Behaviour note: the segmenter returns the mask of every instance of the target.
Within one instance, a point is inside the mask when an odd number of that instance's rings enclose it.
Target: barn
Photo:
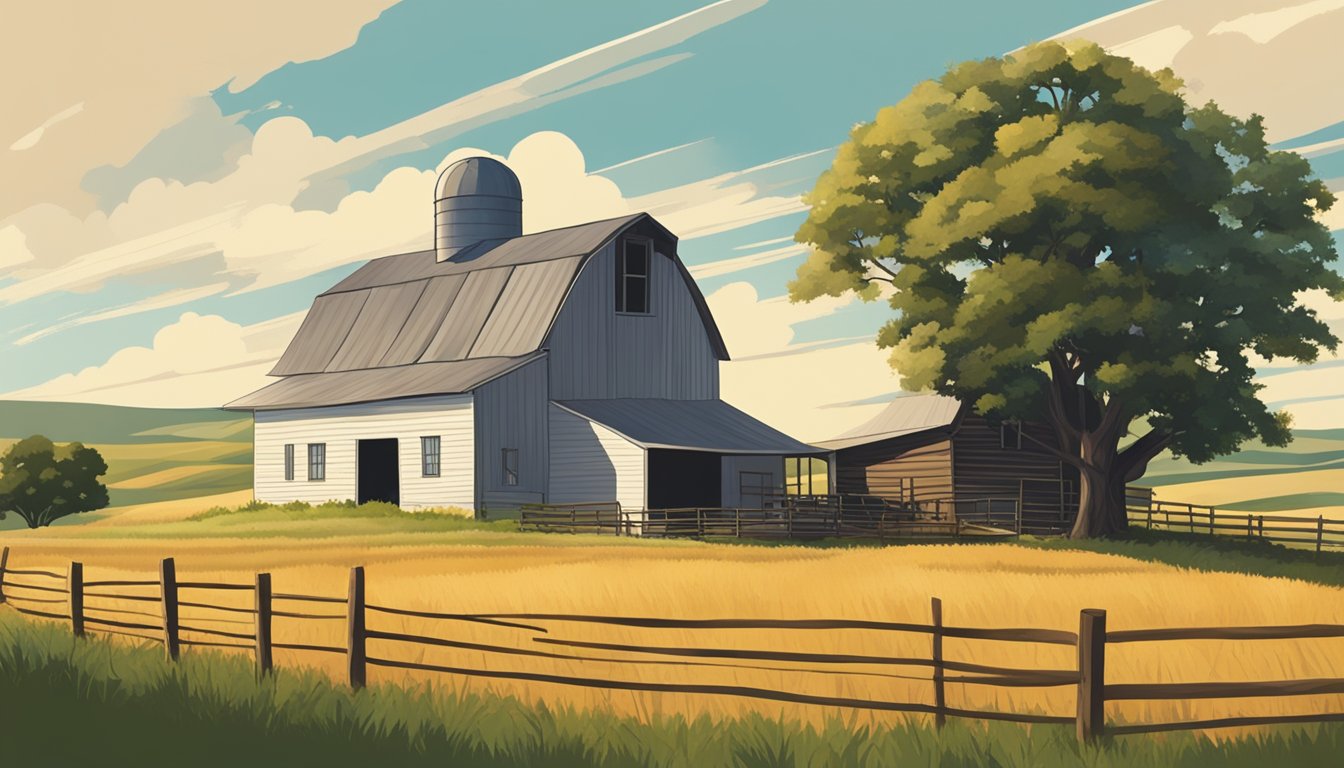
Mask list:
[[[730,356],[701,292],[677,254],[677,237],[646,213],[522,235],[522,187],[510,168],[490,158],[474,157],[453,164],[441,174],[435,195],[435,248],[372,260],[316,298],[296,335],[270,373],[277,381],[226,406],[255,414],[254,493],[259,501],[385,500],[410,509],[454,505],[480,511],[536,503],[619,502],[626,510],[750,506],[784,490],[785,460],[825,454],[719,400],[719,364]]]
[[[986,511],[1020,510],[1023,530],[1052,533],[1068,525],[1077,513],[1077,470],[1061,461],[1044,446],[1059,446],[1050,426],[1038,423],[991,423],[954,398],[928,394],[896,397],[872,420],[832,440],[816,443],[832,451],[834,492],[847,496],[870,496],[932,508],[941,502],[956,501],[950,506],[965,516]]]

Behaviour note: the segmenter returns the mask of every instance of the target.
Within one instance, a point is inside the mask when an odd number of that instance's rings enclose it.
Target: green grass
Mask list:
[[[353,693],[314,672],[283,670],[259,679],[247,658],[187,649],[177,664],[167,664],[159,647],[73,638],[64,626],[26,621],[10,611],[0,609],[0,753],[8,765],[236,766],[240,765],[351,766],[580,766],[619,767],[914,766],[1032,768],[1071,766],[1147,768],[1280,765],[1309,768],[1337,765],[1344,743],[1344,725],[1328,725],[1274,730],[1259,736],[1217,743],[1193,734],[1117,738],[1093,747],[1079,747],[1070,727],[953,722],[940,733],[915,720],[877,728],[858,727],[837,716],[820,729],[758,716],[716,722],[657,716],[643,722],[446,689],[379,686]]]

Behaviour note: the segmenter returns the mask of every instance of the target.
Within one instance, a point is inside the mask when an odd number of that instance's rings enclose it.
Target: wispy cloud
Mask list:
[[[27,150],[38,144],[46,131],[53,126],[82,112],[84,108],[84,102],[81,101],[61,111],[50,117],[34,129],[11,144],[9,148],[12,151],[22,151]]]
[[[25,346],[33,342],[51,335],[82,326],[149,311],[179,306],[223,293],[229,289],[229,283],[221,282],[198,287],[165,292],[133,303],[126,304],[103,311],[78,316],[52,324],[18,339],[12,343],[16,346]]]

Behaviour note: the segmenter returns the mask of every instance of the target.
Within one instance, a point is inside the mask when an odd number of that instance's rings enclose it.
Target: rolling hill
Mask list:
[[[79,441],[97,448],[110,466],[105,478],[114,508],[200,497],[250,489],[252,477],[252,421],[250,416],[213,409],[156,409],[74,403],[58,403],[0,400],[0,449],[29,435],[42,434],[58,442]],[[83,523],[115,513],[116,509],[65,518],[60,524]],[[19,527],[23,522],[12,516],[0,522],[0,528]]]

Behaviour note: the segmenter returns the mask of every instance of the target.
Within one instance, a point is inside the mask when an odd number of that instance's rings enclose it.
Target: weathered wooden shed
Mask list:
[[[875,496],[894,501],[929,503],[951,500],[965,502],[1014,501],[1021,510],[1024,526],[1054,529],[1077,514],[1077,473],[1043,446],[1058,446],[1052,428],[1039,423],[992,423],[955,399],[936,395],[898,396],[872,420],[834,439],[816,444],[832,451],[835,492],[844,495]]]

